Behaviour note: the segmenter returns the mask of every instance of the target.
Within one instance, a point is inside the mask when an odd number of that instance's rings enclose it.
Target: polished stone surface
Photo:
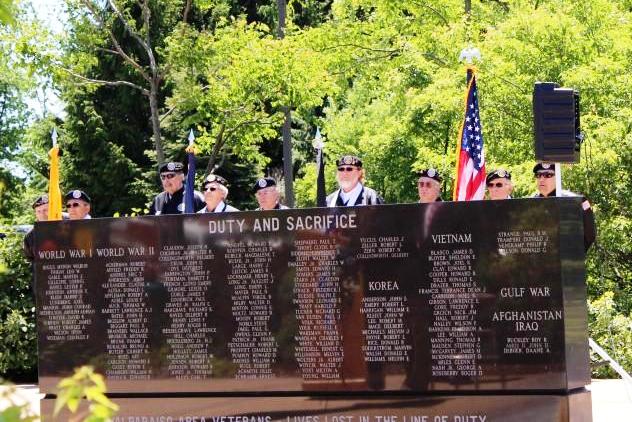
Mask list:
[[[259,392],[412,391],[561,391],[581,387],[589,382],[581,209],[577,198],[402,205],[88,220],[38,223],[35,230],[39,256],[36,262],[40,384],[43,392],[51,392],[61,377],[69,375],[74,367],[89,363],[106,375],[111,393]]]
[[[121,409],[113,422],[143,421],[222,422],[408,422],[521,422],[529,421],[548,422],[591,422],[591,407],[590,392],[582,390],[568,395],[513,395],[495,396],[481,395],[469,396],[457,395],[437,396],[325,397],[233,397],[211,398],[207,397],[185,398],[119,398],[113,399]],[[48,399],[41,402],[43,421],[50,420],[55,400]],[[60,418],[68,417],[68,414],[61,414]]]

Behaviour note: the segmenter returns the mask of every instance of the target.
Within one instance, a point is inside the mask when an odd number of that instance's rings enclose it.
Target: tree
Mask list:
[[[98,216],[107,216],[141,211],[156,189],[156,165],[166,160],[164,133],[161,128],[160,113],[165,95],[164,72],[160,50],[165,37],[183,17],[185,2],[146,1],[140,2],[111,0],[105,3],[86,0],[69,0],[67,4],[69,17],[67,36],[59,41],[58,54],[40,59],[43,72],[54,72],[54,83],[67,107],[60,145],[67,152],[62,159],[64,189],[83,188],[96,200],[93,211]]]
[[[24,208],[20,202],[20,194],[23,190],[21,178],[15,175],[17,166],[13,163],[19,150],[21,138],[27,125],[29,114],[26,103],[26,98],[32,90],[33,85],[25,69],[21,66],[17,57],[16,46],[16,38],[20,28],[9,26],[0,26],[0,162],[3,166],[0,170],[0,221],[16,217]],[[11,3],[3,3],[7,8]]]
[[[191,28],[184,28],[168,39],[167,60],[172,71],[168,77],[174,86],[173,95],[168,98],[167,103],[174,111],[166,121],[167,125],[195,125],[201,134],[197,141],[202,153],[210,155],[206,172],[212,172],[226,150],[243,159],[265,167],[270,158],[260,155],[259,148],[264,140],[276,137],[284,117],[283,107],[286,103],[300,112],[321,105],[323,96],[332,88],[332,79],[319,64],[320,56],[300,46],[300,37],[287,37],[282,40],[276,40],[270,35],[267,27],[248,23],[243,19],[218,25],[214,32],[198,31]]]
[[[14,14],[13,8],[14,8],[13,0],[0,0],[0,24],[8,24],[14,22],[13,14]]]

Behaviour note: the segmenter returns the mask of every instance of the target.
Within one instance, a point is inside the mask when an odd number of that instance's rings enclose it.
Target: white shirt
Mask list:
[[[217,213],[221,213],[225,211],[226,205],[223,200],[221,201],[220,201],[213,211],[209,211],[207,207],[206,207],[201,210],[197,212],[199,213],[212,213],[210,212]]]
[[[350,192],[344,192],[341,188],[339,191],[339,195],[343,202],[348,206],[353,206],[356,202],[361,192],[362,192],[363,186],[361,183],[357,183],[357,184]]]

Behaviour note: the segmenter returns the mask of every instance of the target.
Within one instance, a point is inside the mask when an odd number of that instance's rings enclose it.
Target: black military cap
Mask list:
[[[70,190],[65,196],[65,200],[67,201],[72,199],[79,200],[83,200],[84,202],[91,203],[91,199],[90,198],[84,191],[78,190]]]
[[[425,177],[433,179],[438,182],[440,183],[442,180],[442,178],[440,174],[436,169],[432,168],[426,168],[428,169],[423,169],[418,172],[418,177]]]
[[[276,180],[271,177],[263,177],[265,178],[261,178],[255,183],[254,190],[255,193],[262,189],[269,187],[276,186]]]
[[[509,171],[502,169],[498,169],[494,171],[489,173],[486,177],[486,183],[488,183],[496,179],[501,178],[505,178],[509,180],[511,180],[511,175]]]
[[[32,208],[35,209],[35,208],[49,203],[48,195],[47,194],[43,194],[36,198],[34,202],[32,204]]]
[[[174,172],[184,172],[184,167],[183,163],[179,162],[166,162],[162,164],[161,164],[159,168],[159,173]]]
[[[338,167],[346,165],[349,165],[358,167],[362,167],[362,162],[360,158],[356,156],[350,155],[345,155],[341,157],[335,162]]]
[[[202,188],[205,189],[208,184],[212,183],[216,183],[221,185],[225,187],[228,187],[228,183],[226,179],[220,176],[213,174],[209,174],[204,180],[202,184]]]
[[[555,172],[555,165],[552,163],[542,162],[538,162],[533,168],[533,173],[536,173],[540,171],[550,171]]]

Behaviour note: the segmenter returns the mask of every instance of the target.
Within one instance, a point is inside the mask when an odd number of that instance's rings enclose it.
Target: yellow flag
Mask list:
[[[59,147],[55,146],[49,151],[50,161],[49,192],[48,194],[49,198],[48,220],[62,220],[62,215],[61,192],[59,184]]]

